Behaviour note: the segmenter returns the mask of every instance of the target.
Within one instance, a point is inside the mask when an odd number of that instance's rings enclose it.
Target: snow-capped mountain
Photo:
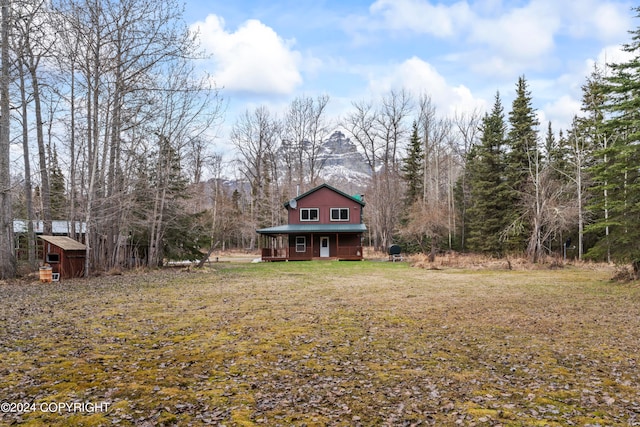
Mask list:
[[[357,149],[356,145],[340,131],[336,131],[322,144],[319,155],[319,163],[322,167],[320,174],[321,178],[329,182],[347,182],[359,185],[363,185],[370,176],[370,170],[363,155]]]

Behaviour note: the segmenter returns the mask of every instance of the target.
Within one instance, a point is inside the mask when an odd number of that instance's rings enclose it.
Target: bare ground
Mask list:
[[[309,262],[269,264],[221,264],[204,271],[175,270],[62,282],[57,284],[24,283],[0,286],[0,401],[0,424],[49,425],[346,425],[640,426],[640,288],[637,283],[619,284],[608,281],[611,272],[590,268],[564,268],[559,270],[503,271],[410,268],[406,263],[360,262]],[[46,404],[106,402],[109,410],[47,410]]]

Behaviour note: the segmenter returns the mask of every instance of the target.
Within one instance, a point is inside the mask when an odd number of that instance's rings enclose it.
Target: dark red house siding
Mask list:
[[[333,191],[326,187],[319,189],[303,198],[298,200],[296,209],[289,209],[288,220],[288,224],[311,224],[315,223],[328,224],[332,223],[357,224],[361,223],[361,216],[362,206],[353,200]],[[331,208],[349,208],[349,221],[331,221],[330,214]],[[319,221],[300,221],[300,210],[307,208],[319,208]]]
[[[289,236],[289,258],[293,260],[296,259],[305,259],[318,258],[321,256],[320,251],[320,241],[321,237],[329,237],[329,246],[330,256],[345,259],[357,259],[361,257],[363,253],[356,253],[361,246],[361,235],[353,233],[349,234],[343,233],[327,233],[305,234],[293,234]],[[303,235],[306,239],[306,252],[296,252],[296,238]]]

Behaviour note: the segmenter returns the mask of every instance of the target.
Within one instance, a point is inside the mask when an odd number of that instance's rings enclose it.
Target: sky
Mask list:
[[[551,120],[554,130],[567,129],[580,107],[581,87],[595,65],[628,60],[620,45],[630,41],[629,31],[640,25],[633,10],[633,2],[622,0],[442,0],[186,0],[185,18],[192,31],[197,31],[202,48],[212,57],[199,65],[209,72],[228,104],[223,126],[217,143],[223,150],[228,144],[228,131],[240,114],[265,105],[272,113],[282,115],[291,101],[300,96],[329,95],[329,114],[334,121],[349,111],[354,101],[375,101],[392,90],[406,89],[414,95],[428,94],[440,115],[445,116],[477,110],[483,113],[491,107],[498,91],[506,112],[510,111],[518,77],[525,76],[543,130]]]

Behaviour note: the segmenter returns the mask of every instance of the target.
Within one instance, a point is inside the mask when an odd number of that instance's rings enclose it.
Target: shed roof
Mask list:
[[[40,235],[39,238],[54,245],[59,247],[64,250],[86,250],[86,246],[83,244],[77,241],[65,236],[56,236]]]
[[[255,230],[260,234],[285,234],[308,233],[362,233],[367,231],[365,224],[290,224],[266,228]]]

